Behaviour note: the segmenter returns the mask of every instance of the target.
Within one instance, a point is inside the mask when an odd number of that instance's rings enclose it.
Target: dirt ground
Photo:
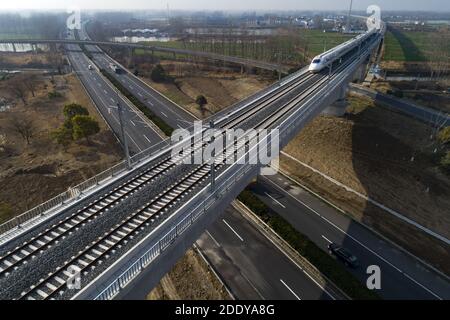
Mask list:
[[[14,95],[10,86],[15,77],[21,77],[25,75],[15,75],[6,80],[0,81],[0,97],[4,98],[11,107],[8,111],[0,112],[0,134],[6,136],[7,143],[4,151],[0,153],[0,203],[7,206],[11,209],[5,216],[0,216],[0,221],[6,220],[13,215],[19,214],[45,201],[90,177],[110,167],[119,161],[121,157],[120,149],[116,140],[105,124],[87,96],[78,80],[74,75],[54,76],[53,81],[51,77],[40,74],[35,74],[36,78],[35,98],[27,91],[26,105]],[[91,139],[91,144],[81,141],[72,143],[66,151],[52,140],[50,133],[62,125],[64,118],[62,110],[64,105],[72,102],[81,104],[89,110],[90,115],[97,119],[102,130]],[[33,135],[29,146],[15,129],[11,121],[15,118],[32,120],[33,130]],[[57,98],[48,98],[48,92],[58,91],[62,96]]]
[[[161,279],[160,284],[151,291],[146,299],[150,300],[230,300],[231,298],[223,286],[213,273],[200,255],[193,249],[187,251],[184,257],[174,266],[172,270]]]
[[[49,63],[48,55],[44,53],[32,53],[26,52],[22,53],[0,52],[0,67],[30,67],[28,68],[50,66],[50,61]]]
[[[157,83],[151,80],[149,76],[154,65],[147,59],[136,57],[134,59],[132,71],[137,70],[142,79],[154,88],[176,103],[182,106],[195,115],[200,118],[208,117],[224,108],[229,106],[270,85],[272,81],[267,73],[257,74],[241,73],[239,69],[226,68],[198,62],[177,61],[165,60],[158,61],[163,67],[166,72],[174,79],[173,83]],[[202,111],[195,102],[198,95],[204,95],[207,99],[208,103]],[[119,55],[114,55],[114,58],[124,65],[129,65],[129,60]]]
[[[361,97],[351,96],[347,115],[343,118],[319,117],[310,123],[285,149],[287,153],[357,191],[397,211],[423,225],[447,237],[450,237],[450,180],[437,169],[433,156],[435,145],[429,140],[430,128],[419,122],[374,105],[371,101]],[[408,226],[397,219],[368,204],[363,200],[326,180],[308,169],[282,156],[281,167],[296,177],[303,183],[348,212],[353,218],[374,228],[417,255],[422,257],[449,274],[450,268],[450,255],[445,245]]]

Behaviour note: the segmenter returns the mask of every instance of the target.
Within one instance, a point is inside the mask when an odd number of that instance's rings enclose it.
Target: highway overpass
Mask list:
[[[172,48],[159,46],[152,46],[134,43],[103,41],[56,39],[0,39],[0,44],[12,45],[13,46],[19,44],[42,45],[58,44],[63,45],[83,45],[100,46],[124,48],[137,49],[143,49],[152,52],[160,52],[199,57],[206,59],[231,63],[246,67],[252,67],[272,71],[278,71],[282,73],[288,73],[289,67],[277,64],[261,61],[237,57],[218,54],[214,53],[193,50]]]

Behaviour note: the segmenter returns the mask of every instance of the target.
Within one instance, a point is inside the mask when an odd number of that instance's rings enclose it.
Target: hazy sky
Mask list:
[[[350,0],[16,0],[12,1],[4,0],[0,0],[0,10],[43,9],[64,9],[74,5],[83,9],[165,9],[169,3],[170,9],[201,10],[307,10],[328,10],[345,9],[349,6]],[[369,4],[376,4],[385,10],[403,10],[446,11],[450,11],[450,0],[354,0],[354,7],[358,10],[364,10]]]

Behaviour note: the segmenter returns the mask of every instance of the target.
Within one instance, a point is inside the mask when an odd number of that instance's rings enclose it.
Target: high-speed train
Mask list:
[[[313,73],[317,73],[321,71],[325,68],[329,66],[334,61],[340,58],[353,49],[357,47],[362,43],[373,35],[379,31],[377,29],[373,29],[369,31],[347,41],[338,46],[327,51],[315,57],[310,65],[308,70]]]

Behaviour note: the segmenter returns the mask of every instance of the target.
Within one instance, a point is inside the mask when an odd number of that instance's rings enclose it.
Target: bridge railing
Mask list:
[[[72,201],[80,199],[83,195],[93,188],[105,185],[117,176],[128,170],[126,161],[121,161],[121,162],[106,170],[90,178],[60,194],[33,208],[7,221],[0,225],[0,236],[14,229],[20,229],[27,223],[34,219],[43,218],[59,209],[69,205]],[[170,143],[169,140],[165,140],[131,157],[131,165],[134,167],[141,163],[148,160],[164,151]]]
[[[147,251],[133,262],[130,266],[93,299],[97,300],[108,300],[112,299],[130,282],[139,275],[142,270],[144,269],[162,254],[166,250],[183,234],[203,215],[229,190],[247,174],[250,170],[257,170],[257,167],[249,165],[240,165],[241,168],[230,175],[229,174],[218,183],[215,191],[211,193],[209,186],[205,188],[195,196],[195,199],[203,199],[183,218],[162,237]]]
[[[116,165],[77,185],[78,186],[73,187],[49,200],[0,225],[0,234],[5,233],[15,228],[20,228],[25,223],[35,218],[44,216],[52,211],[64,206],[73,200],[81,197],[83,193],[87,191],[93,187],[101,185],[114,176],[122,172],[126,169],[126,162],[122,161]]]

